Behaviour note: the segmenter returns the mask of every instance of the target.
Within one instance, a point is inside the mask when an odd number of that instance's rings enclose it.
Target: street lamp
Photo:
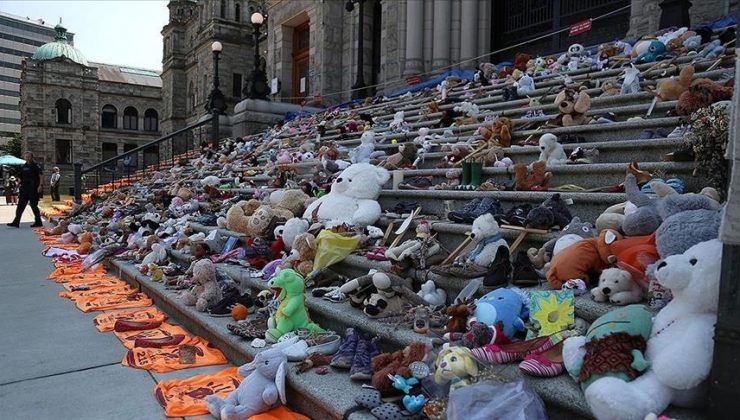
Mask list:
[[[212,132],[211,134],[214,147],[215,149],[218,145],[219,137],[219,116],[225,112],[226,108],[226,103],[225,98],[219,87],[220,84],[218,62],[219,64],[219,57],[223,49],[223,45],[218,41],[212,42],[211,49],[213,54],[214,68],[213,87],[206,104],[206,111],[212,115]]]
[[[251,73],[248,88],[248,97],[255,100],[257,99],[268,100],[267,96],[269,92],[265,70],[261,65],[261,59],[259,51],[259,46],[261,33],[260,29],[264,23],[266,18],[260,11],[256,11],[251,15],[250,19],[253,28],[254,56],[254,68]]]
[[[354,9],[354,4],[359,2],[359,18],[358,29],[357,64],[356,79],[355,83],[352,87],[353,91],[353,99],[363,98],[367,96],[366,92],[366,88],[364,80],[364,56],[363,52],[364,46],[364,6],[365,0],[347,0],[345,7],[347,11],[351,13]]]

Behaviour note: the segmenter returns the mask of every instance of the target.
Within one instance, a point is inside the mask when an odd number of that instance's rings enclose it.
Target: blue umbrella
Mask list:
[[[26,163],[25,160],[16,157],[11,155],[2,155],[4,156],[0,156],[0,165],[22,165]]]

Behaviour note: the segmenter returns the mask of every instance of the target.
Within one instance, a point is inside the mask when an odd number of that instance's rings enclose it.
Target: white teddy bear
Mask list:
[[[285,250],[290,251],[294,240],[298,235],[307,232],[309,227],[308,221],[296,217],[287,220],[285,224],[275,228],[274,233],[275,237],[281,237],[283,241]]]
[[[682,254],[668,257],[658,265],[655,274],[659,283],[670,289],[674,297],[655,317],[646,353],[651,369],[629,383],[616,378],[603,378],[589,386],[586,395],[593,413],[597,419],[641,420],[650,413],[661,413],[671,404],[684,407],[698,406],[705,401],[706,383],[712,364],[714,341],[714,327],[717,317],[721,265],[722,243],[716,239],[696,244]]]
[[[564,165],[567,161],[567,157],[562,146],[555,135],[548,133],[544,133],[539,140],[539,145],[541,152],[538,160],[546,162],[547,166],[560,165]]]
[[[375,223],[381,215],[381,208],[377,201],[383,185],[390,179],[390,173],[385,169],[376,167],[368,163],[358,163],[350,166],[340,173],[339,177],[332,184],[330,193],[323,196],[309,205],[303,215],[304,219],[324,221],[334,224],[346,223],[363,227]]]
[[[488,267],[495,259],[500,247],[504,247],[508,250],[508,244],[501,234],[499,226],[493,215],[489,213],[485,213],[474,220],[473,222],[470,236],[475,246],[468,254],[465,258],[468,263],[472,263],[484,267]]]
[[[591,290],[592,295],[594,300],[598,302],[604,302],[608,301],[614,304],[621,305],[625,305],[640,302],[643,298],[644,293],[642,287],[632,280],[630,273],[618,268],[608,268],[601,273],[598,285]]]
[[[351,163],[355,164],[358,163],[367,163],[372,159],[380,157],[385,155],[385,153],[381,151],[375,151],[376,142],[375,141],[375,133],[371,130],[366,130],[361,136],[360,140],[361,144],[350,151],[349,155]]]
[[[444,289],[437,288],[433,280],[428,280],[420,286],[421,288],[417,295],[426,301],[428,304],[436,306],[440,305],[444,305],[446,302],[447,295]]]

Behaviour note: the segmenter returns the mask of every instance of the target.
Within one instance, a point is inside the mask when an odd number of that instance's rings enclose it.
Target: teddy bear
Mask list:
[[[415,342],[400,350],[390,353],[382,353],[374,357],[371,362],[371,365],[373,373],[371,381],[373,387],[378,390],[382,391],[392,389],[392,383],[388,376],[399,375],[407,378],[413,376],[409,366],[412,362],[422,362],[426,360],[428,352],[426,344],[421,342]]]
[[[591,102],[590,97],[586,91],[585,87],[581,87],[578,91],[573,87],[566,87],[555,98],[554,103],[560,113],[555,121],[564,127],[586,124],[590,119],[585,115],[591,107]]]
[[[300,234],[307,232],[309,227],[308,221],[295,217],[286,221],[284,225],[279,226],[275,228],[274,235],[277,240],[278,236],[282,240],[284,249],[290,252],[294,239]]]
[[[310,198],[306,193],[299,189],[289,189],[287,190],[277,190],[272,192],[269,197],[269,202],[278,216],[288,219],[302,214],[305,209],[305,204]],[[290,213],[283,212],[282,209],[286,210]]]
[[[223,298],[221,289],[217,283],[215,266],[211,260],[204,258],[194,263],[193,270],[193,276],[192,280],[194,287],[182,295],[181,298],[184,304],[190,306],[195,306],[197,311],[204,312],[210,307],[218,302]]]
[[[330,192],[309,205],[303,215],[305,219],[329,222],[336,224],[346,223],[363,227],[375,223],[381,215],[381,208],[377,201],[383,185],[390,180],[390,174],[386,169],[376,167],[368,163],[360,163],[351,165],[341,173],[332,184]]]
[[[670,78],[661,79],[657,81],[655,96],[663,101],[673,101],[678,100],[682,93],[687,91],[691,85],[695,70],[693,65],[689,64],[681,68],[678,79]]]
[[[558,252],[567,246],[581,239],[594,237],[595,233],[591,224],[587,222],[582,222],[580,218],[576,216],[562,229],[557,237],[549,240],[540,248],[529,248],[527,252],[528,257],[532,263],[537,268],[541,268],[552,259],[556,252],[556,247]],[[562,243],[559,239],[563,239]]]
[[[370,160],[378,158],[385,155],[385,153],[381,151],[375,151],[376,142],[375,137],[375,132],[371,130],[365,130],[360,138],[360,145],[351,150],[349,154],[350,162],[354,164],[359,163],[368,163]]]
[[[242,233],[246,233],[248,222],[248,217],[254,214],[255,210],[262,205],[260,201],[255,199],[251,199],[249,200],[242,200],[231,206],[226,213],[226,228],[232,231]]]
[[[317,248],[315,235],[308,233],[301,233],[295,237],[291,248],[291,252],[289,256],[283,260],[282,268],[292,268],[304,277],[308,276],[313,270],[313,263]]]
[[[538,139],[539,147],[541,151],[538,160],[543,161],[548,165],[546,166],[562,165],[566,164],[568,160],[567,156],[564,151],[563,146],[558,142],[558,138],[553,134],[549,133],[545,133]]]
[[[532,163],[532,167],[531,174],[526,164],[517,164],[513,165],[513,169],[515,176],[514,185],[514,189],[518,191],[531,191],[535,189],[540,190],[546,189],[548,181],[552,178],[552,173],[545,170],[546,162],[542,161],[536,161]]]
[[[417,155],[417,145],[413,142],[406,142],[398,146],[398,152],[387,157],[376,166],[390,170],[394,170],[412,166]]]
[[[576,242],[565,248],[552,258],[546,277],[548,282],[553,289],[560,289],[564,283],[572,279],[581,279],[588,285],[594,283],[595,277],[609,266],[611,253],[609,245],[623,237],[618,232],[610,230],[603,230],[598,237],[584,239]]]
[[[617,305],[625,305],[639,302],[643,299],[644,291],[642,287],[637,282],[633,281],[630,273],[619,268],[606,268],[600,275],[598,284],[591,290],[591,294],[594,300],[598,302],[604,302],[608,301]]]
[[[433,186],[432,189],[442,190],[447,189],[456,189],[460,184],[460,178],[463,170],[456,168],[453,169],[448,169],[445,174],[446,181],[440,184]]]
[[[585,392],[587,401],[595,417],[602,419],[642,419],[650,413],[662,413],[670,403],[686,407],[700,405],[705,401],[706,381],[709,376],[712,363],[714,342],[714,327],[716,323],[720,284],[722,244],[718,239],[697,243],[683,253],[668,257],[657,266],[655,273],[658,282],[672,291],[673,299],[655,316],[645,353],[649,368],[639,377],[628,382],[629,378],[611,377],[592,382]],[[564,357],[567,350],[576,355],[583,354],[578,342],[566,343]]]
[[[385,257],[393,262],[398,268],[412,266],[419,269],[425,269],[429,266],[439,262],[444,258],[440,255],[441,248],[440,244],[431,236],[431,227],[427,221],[423,220],[416,225],[416,237],[405,241],[398,245],[389,247],[385,252]]]
[[[706,107],[716,102],[726,100],[732,99],[733,91],[733,86],[730,84],[735,80],[731,79],[725,84],[715,83],[705,79],[700,79],[691,84],[688,90],[681,94],[675,107],[675,114],[682,116],[688,116],[701,108]]]
[[[621,94],[619,88],[617,81],[614,79],[607,79],[602,83],[601,88],[602,92],[600,97],[606,97],[613,96]]]
[[[566,202],[562,199],[560,193],[555,193],[538,206],[531,209],[528,213],[525,220],[524,225],[529,228],[541,229],[548,230],[558,225],[561,229],[569,224],[572,218],[567,206]]]
[[[623,395],[616,395],[614,390],[608,392],[608,385],[614,381],[633,381],[648,369],[649,364],[645,359],[647,344],[652,329],[651,314],[644,305],[631,305],[613,309],[595,320],[588,329],[585,335],[566,338],[563,345],[563,362],[568,373],[578,382],[595,417],[599,420],[637,418],[625,416],[625,411],[633,404]],[[608,411],[595,410],[595,404],[600,397],[610,399],[613,404],[609,406]],[[671,346],[683,341],[678,337],[676,342]]]
[[[447,295],[445,290],[441,288],[437,288],[433,280],[428,280],[421,284],[420,289],[416,294],[423,299],[429,304],[435,306],[445,305],[446,301]]]
[[[636,68],[632,63],[630,66],[625,68],[621,86],[620,90],[620,94],[633,94],[641,92],[640,81],[640,70]]]
[[[87,255],[90,251],[92,247],[93,243],[93,236],[91,232],[86,232],[82,233],[79,237],[79,242],[80,244],[77,250],[78,254],[83,255]]]
[[[491,145],[502,147],[509,147],[511,144],[513,128],[514,122],[509,118],[500,116],[495,118],[492,124],[481,126],[478,130],[478,134],[488,143],[492,143]]]

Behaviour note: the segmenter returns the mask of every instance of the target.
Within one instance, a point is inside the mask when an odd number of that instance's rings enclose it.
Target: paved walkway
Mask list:
[[[0,205],[0,217],[3,221],[0,231],[0,404],[0,418],[13,419],[163,419],[165,414],[152,395],[153,386],[161,379],[188,377],[204,372],[221,370],[223,366],[184,370],[162,374],[124,367],[120,364],[126,349],[112,333],[99,333],[91,323],[96,313],[81,313],[70,300],[57,297],[62,287],[46,279],[53,268],[51,261],[40,254],[42,247],[27,222],[17,229],[4,226],[8,211]]]

